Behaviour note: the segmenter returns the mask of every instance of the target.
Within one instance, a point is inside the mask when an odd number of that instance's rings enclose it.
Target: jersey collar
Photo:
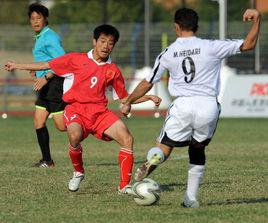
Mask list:
[[[96,61],[93,57],[93,49],[91,50],[87,53],[88,58],[93,60],[96,64],[101,65],[106,64],[106,63],[110,64],[112,61],[111,57],[109,56],[107,61],[105,62],[100,62],[100,63]]]
[[[177,41],[182,40],[189,39],[193,39],[198,37],[196,36],[190,36],[186,37],[177,37]]]
[[[48,28],[50,27],[46,26],[40,31],[42,32],[38,32],[40,33],[34,35],[34,39],[36,40],[37,39],[42,35],[50,29]]]

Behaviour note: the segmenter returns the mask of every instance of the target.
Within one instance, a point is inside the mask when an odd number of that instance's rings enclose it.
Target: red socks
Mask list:
[[[73,148],[70,144],[69,147],[69,155],[71,159],[75,173],[76,172],[84,173],[83,163],[82,154],[82,146],[80,144],[75,148]]]
[[[133,151],[122,148],[121,148],[119,152],[118,159],[120,170],[120,183],[119,188],[121,189],[123,188],[130,183],[132,173],[133,161]],[[79,144],[77,148],[73,148],[70,144],[69,146],[69,153],[73,166],[75,172],[85,173],[84,172],[82,156],[82,148]]]
[[[121,189],[123,188],[130,183],[132,173],[133,161],[134,160],[133,155],[133,151],[122,148],[121,148],[119,152],[118,159],[120,170],[120,183],[119,188]]]

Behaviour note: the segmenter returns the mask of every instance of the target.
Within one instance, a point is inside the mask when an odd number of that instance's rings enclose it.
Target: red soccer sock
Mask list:
[[[83,163],[82,154],[82,147],[80,144],[75,148],[70,145],[69,146],[69,155],[73,165],[74,171],[77,172],[84,173]]]
[[[133,151],[122,148],[121,148],[119,152],[118,159],[120,170],[120,183],[119,188],[121,189],[123,188],[130,183],[132,173],[133,161],[134,160],[133,155]]]

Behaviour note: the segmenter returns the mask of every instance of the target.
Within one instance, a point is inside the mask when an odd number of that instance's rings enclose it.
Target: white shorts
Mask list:
[[[169,107],[166,119],[161,131],[158,141],[161,143],[166,144],[165,141],[170,141],[174,143],[174,147],[179,146],[184,146],[188,144],[192,138],[199,142],[209,141],[212,137],[216,129],[218,119],[219,119],[220,110],[220,106],[215,97],[195,96],[193,97],[180,97],[174,100],[172,104]]]

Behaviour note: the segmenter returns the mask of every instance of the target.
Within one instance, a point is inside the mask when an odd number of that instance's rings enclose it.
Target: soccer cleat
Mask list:
[[[135,174],[134,179],[137,181],[141,181],[145,178],[149,176],[151,173],[157,166],[159,164],[162,162],[162,158],[158,153],[154,153],[156,154],[153,154],[150,160],[146,162],[144,162],[140,165]]]
[[[124,188],[120,189],[119,188],[118,186],[118,194],[123,195],[127,194],[128,195],[133,195],[134,193],[132,189],[132,186],[130,185],[126,185]]]
[[[151,164],[148,162],[143,162],[138,168],[136,171],[134,178],[137,181],[141,181],[145,178],[149,176],[152,171],[158,166],[156,165]]]
[[[47,161],[45,161],[41,159],[41,160],[33,165],[33,167],[48,168],[55,167],[55,162],[54,164],[53,160]]]
[[[45,161],[42,159],[32,165],[32,167],[38,167]]]
[[[187,195],[185,195],[183,203],[181,205],[182,207],[189,208],[198,208],[199,206],[199,202],[196,200],[190,200]]]
[[[69,189],[69,191],[74,192],[76,192],[79,188],[81,182],[84,178],[84,174],[79,172],[74,172],[73,177],[70,179],[68,187]]]
[[[157,153],[156,153],[151,156],[150,160],[143,162],[136,171],[134,178],[137,181],[141,181],[145,178],[149,176],[151,173],[152,172],[156,169],[157,165],[161,163],[162,161],[162,156]]]

